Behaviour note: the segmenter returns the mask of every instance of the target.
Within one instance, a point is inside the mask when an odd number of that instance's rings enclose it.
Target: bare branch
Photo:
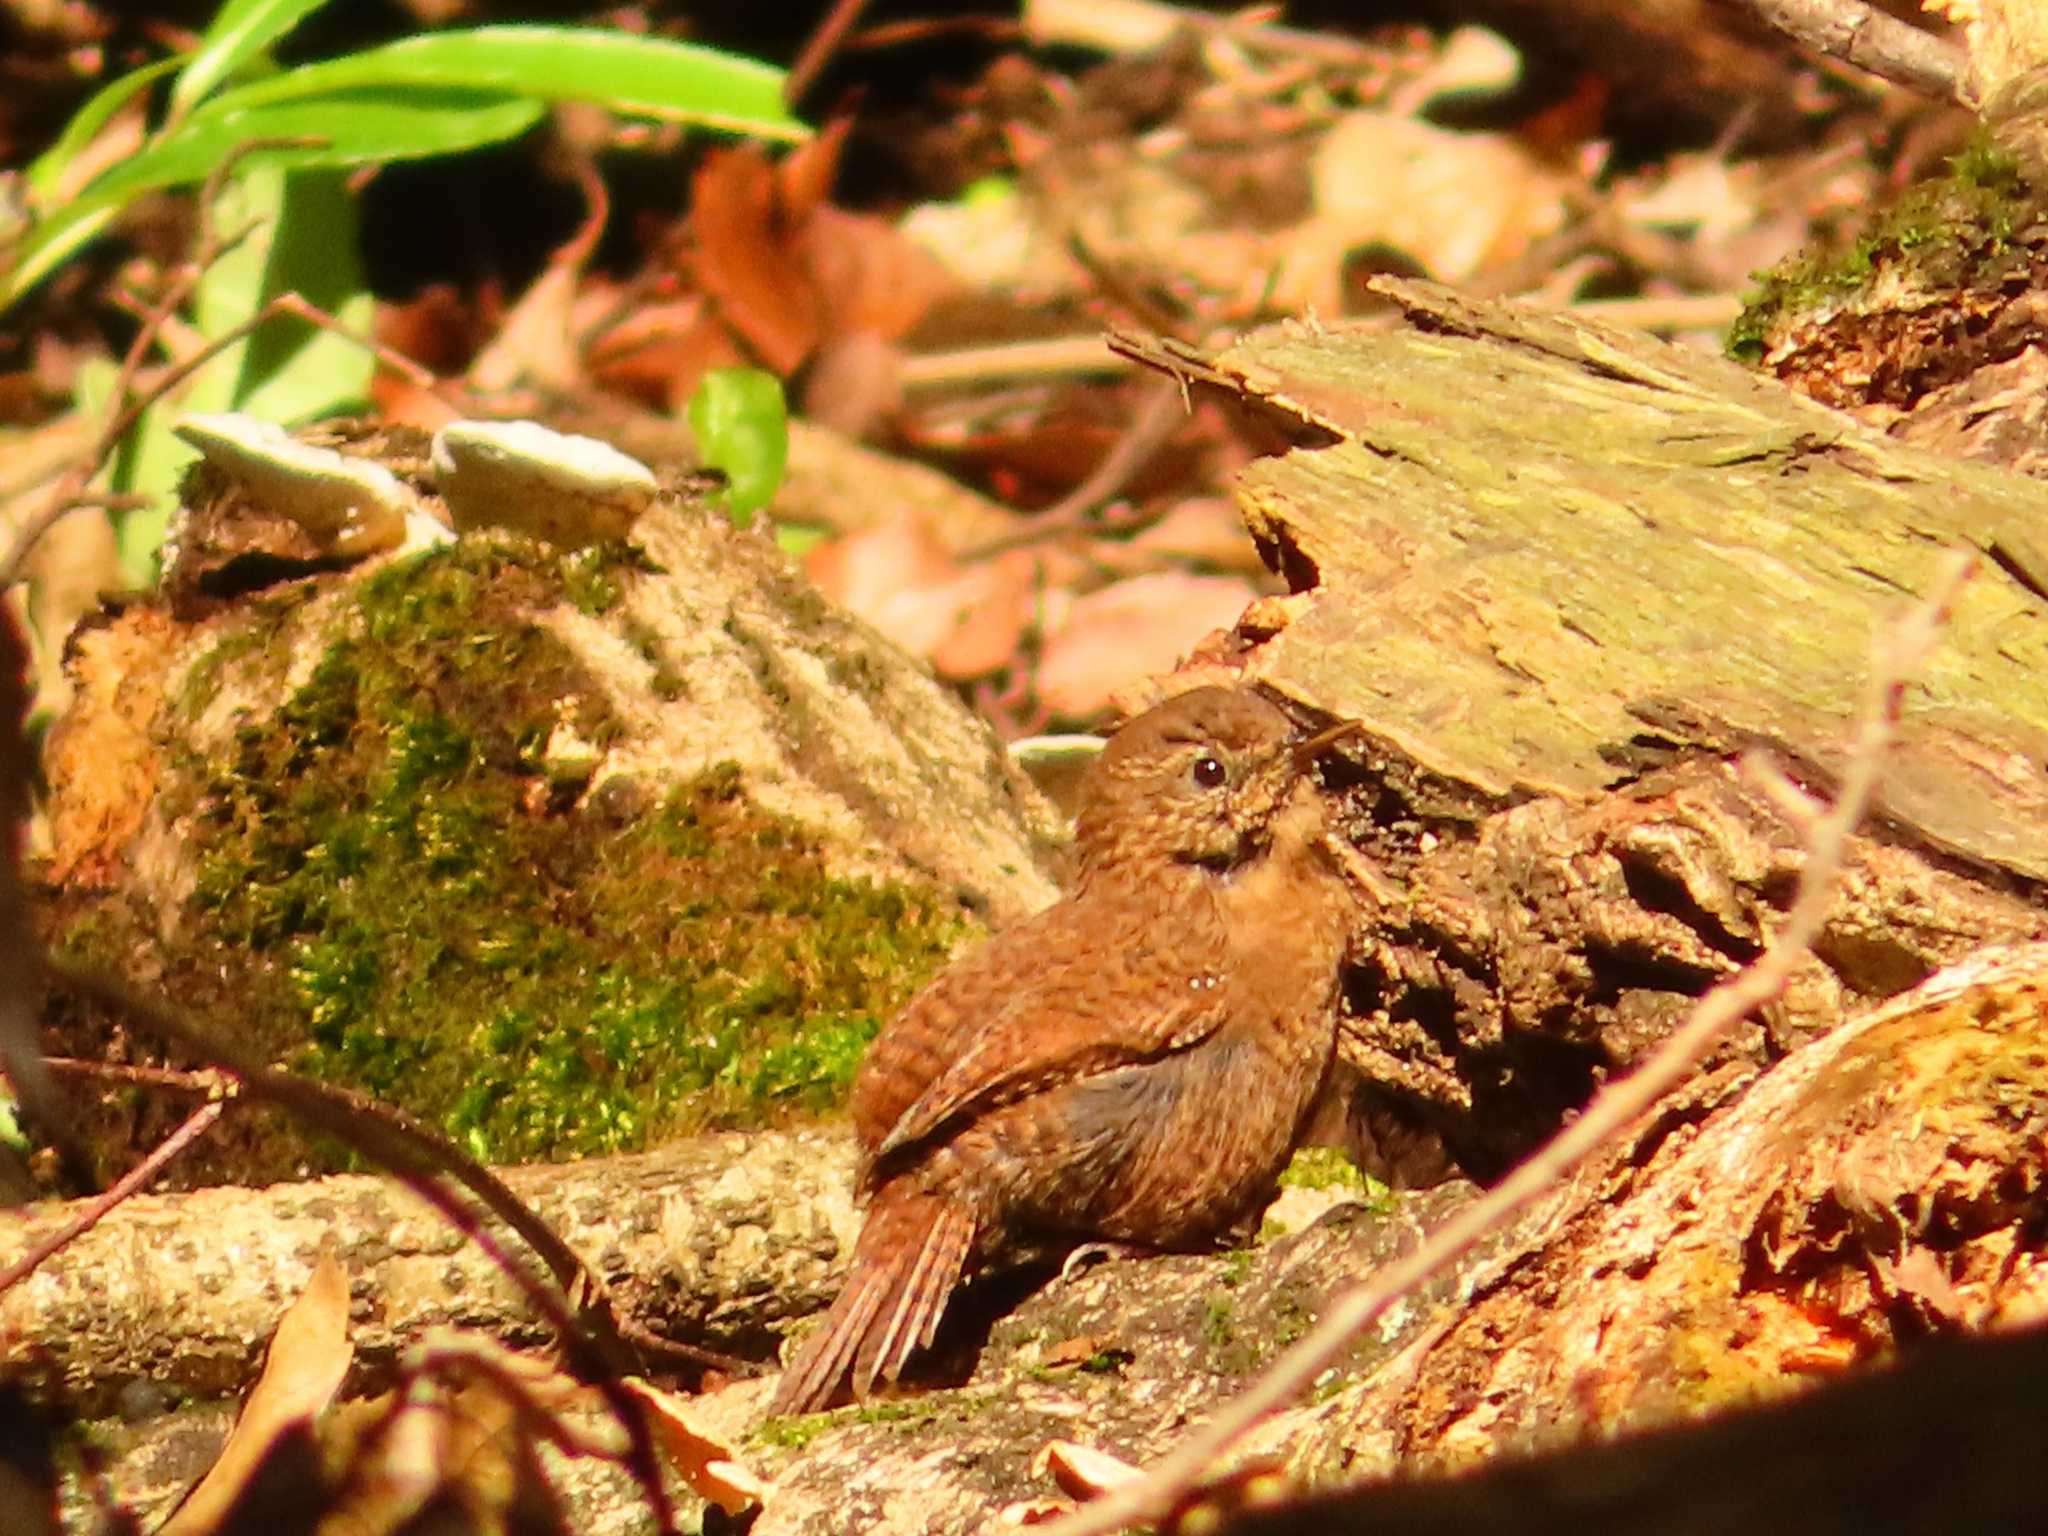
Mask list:
[[[1966,61],[1960,50],[1944,39],[1887,14],[1860,0],[1750,0],[1751,7],[1762,19],[1806,45],[1874,75],[1931,96],[1967,103],[1964,82]]]

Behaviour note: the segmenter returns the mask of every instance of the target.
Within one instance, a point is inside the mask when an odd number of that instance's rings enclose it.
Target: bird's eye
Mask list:
[[[1228,776],[1226,767],[1223,762],[1213,755],[1204,754],[1195,760],[1191,769],[1191,777],[1197,786],[1206,789],[1212,789],[1224,784]]]

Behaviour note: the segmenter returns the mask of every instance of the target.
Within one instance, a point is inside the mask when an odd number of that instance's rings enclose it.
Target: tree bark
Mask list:
[[[357,1365],[352,1391],[374,1390],[387,1381],[399,1352],[434,1326],[458,1324],[519,1344],[544,1341],[544,1329],[493,1262],[395,1178],[344,1175],[253,1190],[227,1187],[131,1199],[0,1297],[0,1372],[40,1377],[79,1411],[106,1411],[132,1385],[199,1395],[240,1393],[252,1382],[278,1317],[298,1295],[322,1252],[333,1251],[350,1273]],[[838,1133],[764,1133],[693,1138],[645,1154],[502,1170],[504,1180],[601,1276],[618,1313],[665,1337],[755,1359],[769,1359],[784,1321],[823,1305],[858,1223],[851,1200],[851,1145]],[[70,1215],[69,1202],[0,1211],[0,1269],[12,1263]],[[517,1252],[517,1241],[496,1222],[484,1223],[499,1242]]]
[[[1952,544],[1983,552],[1932,664],[1906,698],[1903,741],[1888,764],[1878,821],[1856,845],[1844,897],[1799,981],[1742,1045],[1747,1059],[1765,1063],[1862,1004],[1888,997],[1980,945],[2043,935],[2039,885],[2048,872],[2048,548],[2040,539],[2048,486],[1896,443],[1727,360],[1524,306],[1472,302],[1429,284],[1382,281],[1404,315],[1396,326],[1274,327],[1209,358],[1152,350],[1152,360],[1269,416],[1299,446],[1249,466],[1240,486],[1250,529],[1295,592],[1257,606],[1193,677],[1250,678],[1326,716],[1363,722],[1344,791],[1368,902],[1350,980],[1349,1051],[1382,1123],[1436,1134],[1468,1171],[1485,1178],[1524,1156],[1600,1078],[1652,1046],[1703,989],[1757,952],[1803,858],[1796,833],[1736,772],[1738,754],[1760,748],[1824,793],[1863,693],[1870,636]]]

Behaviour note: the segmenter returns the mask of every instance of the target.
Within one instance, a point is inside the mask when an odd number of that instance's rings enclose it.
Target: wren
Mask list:
[[[1078,874],[1072,894],[963,957],[916,996],[874,1040],[853,1087],[852,1110],[866,1214],[845,1288],[784,1373],[770,1411],[795,1414],[827,1407],[846,1386],[862,1398],[932,1343],[953,1292],[985,1270],[1097,1239],[1169,1251],[1207,1248],[1263,1211],[1332,1069],[1339,969],[1351,903],[1327,843],[1313,755],[1347,727],[1302,741],[1280,708],[1249,690],[1207,688],[1183,694],[1124,725],[1089,769],[1077,822]]]

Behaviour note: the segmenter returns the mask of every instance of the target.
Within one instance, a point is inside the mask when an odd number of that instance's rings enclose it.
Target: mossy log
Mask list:
[[[770,1123],[833,1103],[875,1027],[970,934],[1043,905],[1059,819],[1003,756],[991,732],[922,668],[820,597],[762,531],[741,531],[683,494],[663,497],[623,542],[568,553],[519,535],[484,530],[423,552],[354,565],[246,548],[257,510],[196,477],[163,597],[102,614],[70,647],[77,700],[50,743],[50,855],[32,872],[44,936],[61,954],[130,979],[252,1053],[347,1082],[442,1126],[493,1162],[629,1150],[696,1129]],[[332,1155],[241,1114],[176,1175],[255,1182],[333,1167]],[[117,1063],[158,1059],[121,1021],[57,995],[45,1009],[53,1051]],[[86,1095],[97,1142],[118,1167],[174,1123],[178,1103]],[[407,444],[370,444],[403,474]]]

